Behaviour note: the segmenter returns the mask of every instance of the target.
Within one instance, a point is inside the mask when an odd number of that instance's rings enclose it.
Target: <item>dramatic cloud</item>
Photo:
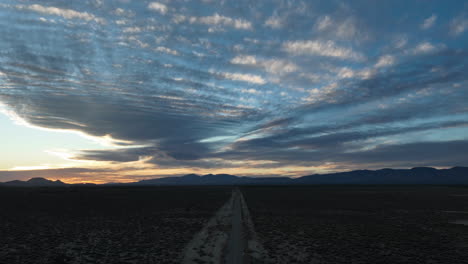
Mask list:
[[[49,0],[40,2],[5,0],[0,7],[0,112],[7,113],[14,123],[28,128],[71,132],[112,143],[97,149],[89,145],[64,147],[63,163],[32,162],[31,164],[63,169],[37,171],[37,175],[79,181],[122,181],[188,173],[229,173],[249,175],[297,175],[362,168],[466,165],[468,125],[468,43],[466,6],[460,1],[432,1],[422,10],[418,1],[374,5],[371,0],[358,3],[326,1],[119,1],[67,1]],[[4,180],[29,178],[35,171],[21,173],[7,166],[0,173]],[[4,141],[10,142],[5,132],[0,131]],[[36,157],[25,157],[25,166]],[[27,154],[29,143],[21,146]]]

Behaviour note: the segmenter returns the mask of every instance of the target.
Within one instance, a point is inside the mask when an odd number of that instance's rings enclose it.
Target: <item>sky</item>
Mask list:
[[[286,0],[257,1],[171,0],[151,1],[109,0],[58,1],[0,0],[0,181],[44,177],[71,182],[125,182],[191,173],[226,173],[250,176],[296,176],[361,169],[464,166],[468,164],[468,5],[465,1],[395,0],[314,1]]]

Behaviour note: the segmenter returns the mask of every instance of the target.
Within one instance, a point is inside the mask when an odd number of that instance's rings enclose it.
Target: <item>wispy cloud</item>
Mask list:
[[[16,8],[23,10],[27,10],[37,12],[42,14],[58,16],[68,19],[79,19],[87,21],[93,21],[99,23],[105,23],[105,20],[97,17],[90,13],[86,12],[80,12],[70,9],[65,9],[54,7],[44,6],[37,4],[31,5],[17,5]]]
[[[214,14],[210,16],[198,17],[192,17],[188,18],[188,21],[193,24],[203,24],[213,26],[223,26],[232,27],[236,29],[246,30],[250,30],[252,29],[252,25],[249,21],[239,18],[233,18],[221,15],[217,13]]]
[[[318,19],[315,25],[318,30],[321,31],[326,29],[330,27],[332,24],[333,23],[331,17],[327,15]]]
[[[441,45],[437,46],[429,42],[421,42],[415,47],[411,50],[411,53],[418,55],[421,54],[425,54],[429,53],[434,52],[441,49],[442,47]]]
[[[261,76],[252,74],[232,73],[226,72],[224,73],[218,73],[222,76],[227,79],[238,81],[248,82],[249,83],[262,85],[266,83],[266,82]]]
[[[426,30],[430,28],[434,25],[437,20],[437,15],[434,14],[424,20],[420,27],[422,28],[420,29]]]
[[[306,55],[317,56],[332,57],[341,59],[362,60],[366,57],[364,55],[350,48],[338,46],[335,42],[331,41],[310,40],[308,41],[289,41],[283,44],[283,49],[287,52],[296,55]]]
[[[298,70],[298,66],[295,64],[282,59],[263,59],[250,55],[240,55],[231,59],[231,63],[235,64],[252,66],[259,67],[272,74],[280,75],[289,73],[294,72]]]
[[[280,17],[276,16],[271,16],[266,20],[264,24],[265,26],[270,27],[274,29],[278,29],[282,27],[282,21]]]
[[[175,50],[165,47],[160,46],[155,48],[155,51],[162,52],[176,56],[180,54]]]
[[[162,14],[166,14],[168,10],[168,7],[164,4],[157,2],[152,2],[148,4],[148,8],[151,10],[158,12]]]
[[[379,68],[393,65],[395,62],[395,57],[391,55],[384,55],[380,57],[375,65],[375,67]]]
[[[465,15],[459,15],[451,21],[450,26],[450,33],[453,35],[457,36],[463,34],[468,28],[468,17]]]

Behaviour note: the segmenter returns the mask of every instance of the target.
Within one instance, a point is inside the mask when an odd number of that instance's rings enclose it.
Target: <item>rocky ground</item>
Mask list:
[[[184,187],[147,187],[121,188],[117,187],[97,188],[1,188],[0,193],[0,264],[27,263],[113,263],[180,263],[185,246],[229,197],[231,193],[231,188],[215,187],[198,187],[194,188]]]
[[[468,218],[468,188],[457,187],[397,186],[391,187],[353,186],[332,186],[286,187],[246,187],[242,189],[260,241],[268,252],[268,257],[264,258],[264,262],[275,263],[468,263],[468,226],[453,223]]]

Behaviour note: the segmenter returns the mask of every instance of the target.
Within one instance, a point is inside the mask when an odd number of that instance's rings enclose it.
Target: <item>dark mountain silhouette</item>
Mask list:
[[[410,169],[384,169],[372,171],[373,170],[359,170],[347,172],[327,174],[319,174],[306,176],[295,179],[295,183],[310,184],[468,184],[468,167],[456,167],[449,169],[444,169],[438,170],[434,168],[426,167],[418,167]]]
[[[204,175],[190,174],[178,177],[168,177],[138,181],[133,183],[111,183],[105,185],[137,185],[141,186],[164,185],[276,185],[299,184],[444,184],[468,184],[468,167],[454,167],[450,169],[437,169],[429,167],[418,167],[410,169],[391,169],[387,168],[378,170],[358,170],[346,172],[323,174],[317,174],[305,176],[299,178],[277,177],[243,177],[226,174],[210,174]],[[27,181],[13,181],[2,183],[0,185],[7,186],[23,186],[27,187],[42,186],[66,186],[71,184],[66,184],[58,180],[53,181],[42,178],[33,178]],[[93,184],[72,184],[75,185],[95,185]]]
[[[282,177],[259,178],[253,177],[242,177],[226,174],[209,174],[200,176],[195,174],[190,174],[185,176],[175,177],[170,177],[154,179],[147,180],[143,180],[135,183],[130,183],[137,185],[225,185],[248,184],[285,184],[292,183],[292,178]]]
[[[237,185],[258,185],[307,184],[468,184],[468,167],[456,167],[449,169],[438,169],[427,167],[418,167],[410,169],[395,169],[365,170],[358,170],[346,172],[326,174],[318,174],[300,177],[295,179],[286,177],[270,177],[266,178],[254,177],[241,177],[225,174],[221,174],[215,175],[211,174],[199,176],[195,174],[191,174],[179,177],[173,177],[145,180],[131,184],[144,185]]]
[[[5,186],[9,186],[28,187],[32,187],[53,186],[63,186],[68,185],[59,180],[54,181],[43,178],[37,177],[39,178],[31,178],[30,180],[26,181],[20,181],[18,180],[6,182],[1,184]]]

